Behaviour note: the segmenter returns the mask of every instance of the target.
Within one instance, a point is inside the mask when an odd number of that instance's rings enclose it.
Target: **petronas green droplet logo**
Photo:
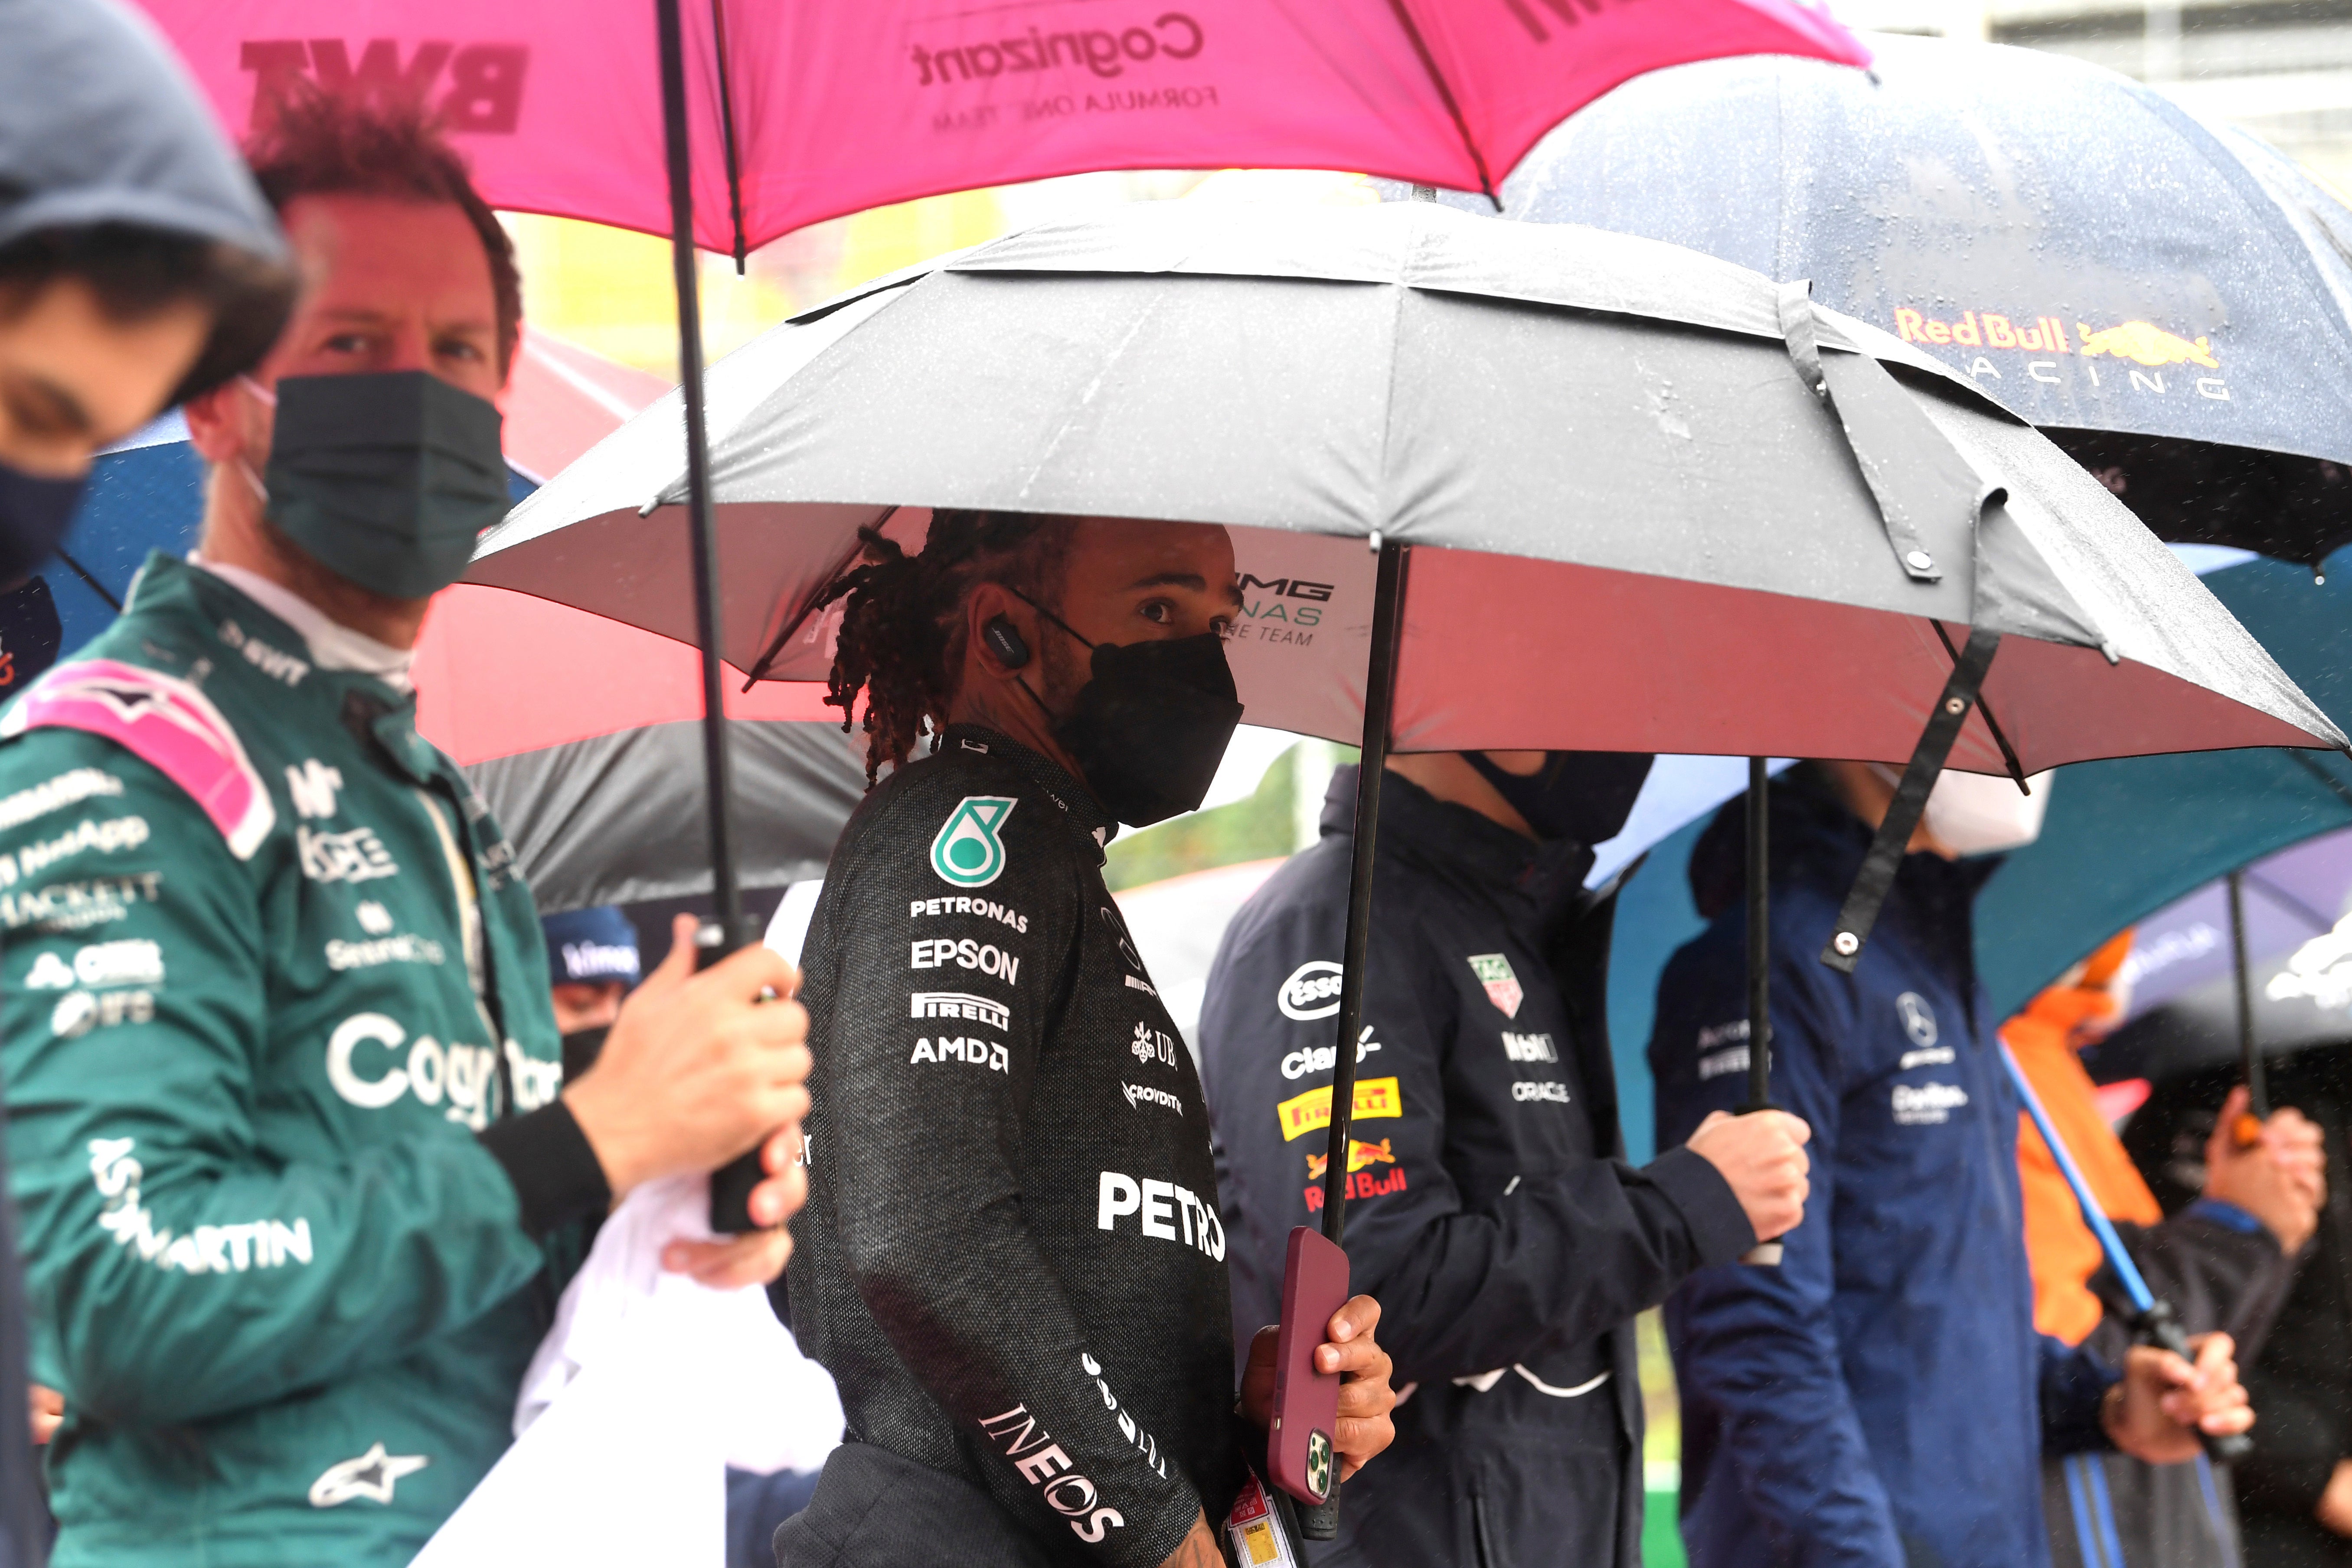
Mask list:
[[[931,865],[940,878],[960,888],[978,888],[993,882],[1003,871],[1007,858],[998,832],[1017,801],[1003,797],[966,797],[953,811],[935,838],[930,848]]]

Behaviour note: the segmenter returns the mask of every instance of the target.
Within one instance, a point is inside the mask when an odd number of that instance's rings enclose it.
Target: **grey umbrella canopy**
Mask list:
[[[1223,522],[1232,530],[1249,605],[1230,649],[1249,722],[1349,741],[1359,736],[1370,635],[1376,539],[1414,546],[1390,732],[1402,750],[1522,746],[1908,760],[1969,629],[2009,635],[1982,689],[2022,768],[2144,752],[2274,744],[2341,746],[2344,738],[2177,562],[2094,479],[1927,353],[1740,268],[1671,246],[1585,229],[1495,222],[1423,203],[1290,212],[1170,203],[1034,229],[879,282],[785,324],[713,368],[708,387],[730,660],[771,679],[822,679],[833,626],[807,608],[875,521],[918,542],[932,505]],[[618,430],[487,535],[469,575],[691,640],[675,395]],[[2004,772],[1999,743],[1972,708],[1950,755],[1953,766]]]
[[[2064,56],[1996,46],[1886,37],[1867,74],[1763,55],[1660,70],[1632,80],[1559,125],[1517,167],[1499,193],[1509,217],[1596,226],[1689,246],[1780,279],[1810,278],[1821,301],[1906,337],[2051,436],[2105,479],[2165,539],[2240,545],[2313,565],[2352,537],[2352,211],[2277,151],[2245,133],[2208,126],[2153,89]],[[1485,198],[1445,195],[1444,202],[1488,210]]]

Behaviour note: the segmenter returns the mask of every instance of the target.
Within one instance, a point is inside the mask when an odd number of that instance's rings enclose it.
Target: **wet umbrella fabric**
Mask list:
[[[2248,864],[2243,875],[2254,1039],[2265,1058],[2352,1038],[2352,827],[2337,829]],[[2102,1083],[2140,1079],[2159,1082],[2239,1060],[2235,981],[2224,885],[2217,880],[2147,915],[2137,924],[2126,972],[2133,981],[2129,1012],[2122,1026],[2085,1057],[2085,1064]]]
[[[2280,153],[2244,132],[2206,125],[2157,90],[2062,54],[1934,39],[1884,37],[1867,75],[1772,57],[1711,61],[1653,74],[1622,86],[1551,132],[1506,181],[1501,196],[1512,218],[1594,225],[1689,246],[1782,279],[1810,278],[1820,301],[1902,336],[2045,432],[2105,479],[2162,538],[2244,546],[2310,564],[2352,537],[2352,210]],[[1485,199],[1445,195],[1455,205],[1486,208]]]
[[[1977,961],[1995,1007],[2004,1017],[2109,936],[2211,880],[2308,838],[2352,825],[2352,759],[2316,752],[2233,751],[2094,762],[2069,768],[2057,776],[2041,837],[2009,857],[1978,900]],[[2341,723],[2352,719],[2352,562],[2339,553],[2324,586],[2283,563],[2253,559],[2206,574],[2202,582],[2319,706]],[[2250,889],[2249,919],[2263,917],[2263,900]],[[2216,924],[2227,949],[2227,918]]]
[[[917,540],[930,504],[1224,522],[1251,582],[1284,584],[1285,621],[1255,618],[1229,647],[1249,722],[1348,741],[1359,735],[1377,537],[1414,546],[1391,735],[1406,751],[1512,747],[1908,758],[1952,662],[1929,619],[2010,634],[1985,691],[2027,770],[2099,754],[2210,746],[2341,744],[2340,735],[2095,481],[1916,349],[1800,300],[1796,321],[1835,390],[1834,409],[1808,388],[1778,285],[1711,258],[1621,236],[1478,219],[1426,203],[1283,212],[1159,204],[1094,222],[1045,226],[873,287],[784,326],[713,368],[709,391],[731,660],[772,679],[820,679],[830,664],[831,621],[803,614],[871,521]],[[486,537],[470,580],[534,593],[682,639],[691,637],[673,404],[664,402],[617,432]],[[1999,747],[1970,710],[1954,765],[2002,772]],[[1889,542],[1898,511],[1934,572],[1907,567]]]
[[[1202,0],[1077,16],[874,0],[716,0],[681,7],[697,244],[736,255],[816,220],[926,195],[1097,169],[1254,166],[1359,169],[1475,190],[1501,176],[1537,138],[1575,108],[1638,72],[1686,60],[1765,49],[1861,64],[1867,53],[1822,12],[1791,0],[1659,0],[1606,7],[1552,0]],[[414,95],[436,110],[467,153],[489,203],[667,234],[671,228],[653,5],[633,0],[143,0],[239,136],[261,127],[295,81]]]

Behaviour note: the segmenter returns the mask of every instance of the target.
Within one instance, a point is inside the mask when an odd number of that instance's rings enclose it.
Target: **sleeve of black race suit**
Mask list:
[[[829,1131],[814,1157],[831,1163],[840,1244],[858,1292],[900,1360],[965,1435],[998,1500],[1050,1539],[1066,1531],[1103,1563],[1150,1568],[1174,1550],[1202,1507],[1194,1482],[1163,1457],[1157,1468],[1121,1436],[1097,1376],[1117,1386],[1118,1371],[1097,1363],[1024,1201],[1021,1108],[1056,1087],[1038,1080],[1039,1052],[1070,1000],[1087,868],[1054,802],[1032,792],[997,819],[1005,864],[989,883],[961,892],[932,868],[930,847],[951,814],[972,805],[913,787],[888,803],[833,868],[841,935],[826,1053]]]
[[[1612,1159],[1580,1159],[1554,1171],[1475,1171],[1484,1153],[1478,1129],[1449,1129],[1445,1068],[1458,1042],[1457,990],[1434,972],[1434,957],[1414,921],[1401,919],[1374,928],[1363,1016],[1381,1049],[1365,1053],[1356,1069],[1363,1084],[1389,1084],[1356,1112],[1388,1112],[1392,1119],[1363,1119],[1352,1128],[1350,1166],[1360,1166],[1348,1217],[1348,1250],[1356,1287],[1381,1300],[1381,1343],[1395,1360],[1399,1383],[1427,1383],[1515,1364],[1549,1344],[1583,1343],[1661,1301],[1697,1265],[1736,1257],[1752,1239],[1741,1216],[1738,1234],[1708,1242],[1716,1191],[1736,1207],[1715,1168],[1683,1149],[1645,1172]],[[1322,1155],[1320,1133],[1290,1145]]]

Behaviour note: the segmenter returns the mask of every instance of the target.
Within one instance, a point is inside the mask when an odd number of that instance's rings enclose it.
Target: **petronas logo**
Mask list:
[[[993,882],[1004,868],[1006,855],[998,832],[1017,801],[1003,797],[966,797],[953,811],[935,838],[930,848],[931,865],[940,878],[960,888],[979,888]]]

